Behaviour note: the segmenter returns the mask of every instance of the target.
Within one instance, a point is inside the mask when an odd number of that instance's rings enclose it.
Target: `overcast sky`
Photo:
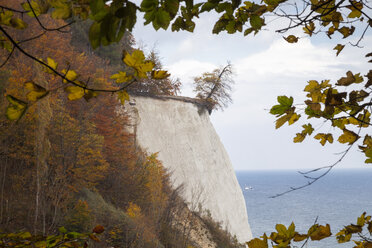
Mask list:
[[[239,33],[231,35],[223,33],[214,36],[211,32],[217,17],[210,15],[202,17],[197,23],[194,33],[182,32],[156,31],[150,26],[141,26],[141,17],[133,33],[138,44],[149,49],[155,47],[163,61],[165,68],[169,70],[172,76],[180,78],[184,86],[181,95],[194,96],[192,89],[192,78],[206,71],[210,71],[231,61],[235,70],[235,83],[232,97],[234,102],[226,110],[212,113],[211,118],[212,122],[231,158],[235,170],[270,169],[290,169],[313,168],[330,165],[338,159],[339,155],[334,154],[344,151],[346,147],[334,144],[322,147],[317,140],[309,138],[300,144],[294,144],[292,140],[296,133],[300,131],[303,122],[290,126],[286,125],[275,131],[275,117],[269,114],[268,110],[276,103],[276,96],[281,95],[293,96],[296,103],[301,103],[305,98],[304,88],[308,80],[317,80],[330,79],[334,82],[345,74],[348,69],[355,73],[360,72],[365,75],[369,68],[364,55],[370,51],[347,46],[337,58],[333,49],[337,42],[324,37],[309,40],[300,33],[293,33],[302,37],[297,44],[289,44],[279,35],[272,30],[264,31],[255,36],[245,37]],[[356,168],[372,167],[364,164],[364,156],[355,147],[338,167],[343,168],[351,167]],[[370,33],[364,40],[363,45],[372,44],[372,37]],[[334,131],[328,127],[318,130],[325,133]]]

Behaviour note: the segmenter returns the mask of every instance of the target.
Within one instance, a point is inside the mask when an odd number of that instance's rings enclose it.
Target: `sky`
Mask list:
[[[232,34],[222,33],[214,36],[211,31],[217,18],[214,14],[209,14],[198,19],[193,33],[186,32],[156,31],[149,25],[143,26],[141,17],[137,22],[133,33],[138,45],[148,50],[155,48],[163,62],[164,68],[168,70],[174,78],[179,78],[183,84],[181,95],[191,97],[195,96],[192,83],[194,77],[224,65],[229,61],[233,64],[235,85],[232,93],[233,103],[223,111],[214,111],[211,116],[211,120],[229,155],[235,170],[312,169],[333,164],[339,157],[339,153],[345,150],[345,146],[335,144],[322,146],[313,138],[307,138],[303,143],[297,144],[292,142],[295,135],[306,122],[299,122],[289,127],[286,125],[276,131],[275,127],[275,117],[269,114],[270,107],[275,105],[277,96],[282,95],[293,96],[296,103],[303,103],[306,95],[303,90],[309,80],[320,80],[329,79],[333,82],[345,75],[346,71],[350,70],[355,73],[361,72],[364,76],[370,68],[364,55],[368,53],[367,44],[372,44],[372,35],[367,33],[362,44],[366,47],[358,49],[347,45],[337,58],[333,47],[338,43],[323,36],[310,39],[298,31],[286,34],[295,34],[301,38],[297,44],[290,44],[285,41],[282,36],[273,31],[279,26],[275,22],[266,30],[254,36],[244,37],[241,33]],[[342,168],[372,168],[364,163],[364,157],[355,146],[337,167]],[[316,131],[323,132],[333,132],[334,130],[319,123],[316,127]]]

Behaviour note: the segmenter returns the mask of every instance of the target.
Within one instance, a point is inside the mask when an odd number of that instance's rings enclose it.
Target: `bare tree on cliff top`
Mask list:
[[[211,113],[213,109],[220,109],[222,110],[228,106],[232,101],[231,95],[232,87],[234,83],[233,76],[233,70],[232,66],[229,62],[226,66],[216,69],[211,72],[205,72],[200,76],[194,78],[194,83],[195,87],[194,92],[197,92],[196,98],[202,99],[206,100],[209,113]]]

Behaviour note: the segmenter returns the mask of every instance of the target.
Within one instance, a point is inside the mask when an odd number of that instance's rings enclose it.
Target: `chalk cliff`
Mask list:
[[[208,211],[215,220],[220,222],[241,242],[248,241],[252,236],[248,221],[245,203],[242,192],[235,175],[230,159],[213,126],[210,121],[208,113],[202,103],[192,98],[178,97],[161,97],[131,96],[131,101],[126,105],[124,110],[132,116],[133,130],[136,134],[137,143],[150,153],[159,152],[158,156],[164,166],[170,170],[174,186],[184,185],[182,195],[192,210],[198,210],[199,206]]]

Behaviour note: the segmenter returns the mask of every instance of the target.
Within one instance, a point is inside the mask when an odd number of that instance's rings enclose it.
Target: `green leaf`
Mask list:
[[[162,9],[159,9],[156,13],[153,22],[153,26],[157,31],[159,28],[163,28],[165,30],[167,29],[170,23],[171,18],[170,17],[169,13]]]
[[[57,230],[61,233],[67,233],[67,232],[66,228],[62,226],[63,227],[61,227]]]
[[[264,24],[264,19],[260,17],[257,15],[252,15],[250,18],[250,23],[252,28],[256,30],[260,30]]]
[[[278,96],[277,99],[277,100],[279,103],[279,105],[275,105],[271,108],[270,112],[271,114],[279,116],[283,114],[292,107],[293,101],[293,97],[282,96]]]
[[[26,111],[28,106],[27,103],[14,97],[10,95],[7,95],[6,98],[8,101],[8,105],[6,111],[6,117],[10,120],[18,120],[23,116]]]
[[[153,10],[157,7],[159,3],[158,0],[143,0],[141,3],[141,10],[145,12],[149,12]]]
[[[170,15],[170,16],[174,17],[177,13],[179,8],[179,1],[177,0],[165,0],[164,5],[165,5],[165,9]]]
[[[208,12],[216,7],[219,4],[216,2],[211,2],[207,1],[209,2],[205,2],[202,7],[200,11],[200,12],[204,12],[206,11]]]

